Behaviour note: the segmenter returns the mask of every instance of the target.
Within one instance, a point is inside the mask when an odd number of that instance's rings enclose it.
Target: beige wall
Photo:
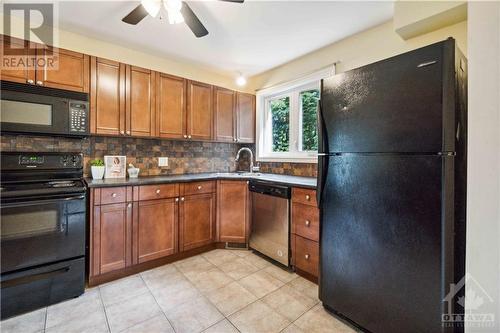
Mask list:
[[[486,291],[493,301],[478,292],[478,295],[484,303],[476,309],[468,300],[472,299],[473,293],[478,291],[477,287],[473,284],[466,288],[466,310],[474,314],[495,314],[496,327],[474,327],[475,322],[466,327],[466,333],[479,332],[500,332],[500,139],[500,2],[470,2],[468,6],[469,41],[468,114],[468,173],[466,270]]]
[[[162,56],[144,53],[134,49],[121,46],[59,29],[58,32],[58,39],[55,46],[91,55],[105,58],[155,70],[166,73],[220,86],[236,90],[244,91],[248,92],[252,90],[236,86],[234,77],[230,77],[208,70],[202,66],[175,60]],[[23,38],[22,34],[15,34],[22,31],[22,22],[19,18],[12,17],[13,27],[13,36]],[[0,27],[3,31],[3,14],[1,17]]]
[[[341,72],[361,66],[435,42],[451,37],[455,38],[461,50],[466,54],[467,46],[467,25],[466,21],[434,31],[405,41],[394,31],[394,26],[392,20],[380,25],[349,37],[276,68],[251,78],[248,83],[248,89],[259,89],[268,87],[300,77],[313,71],[318,70],[338,61],[337,71]]]

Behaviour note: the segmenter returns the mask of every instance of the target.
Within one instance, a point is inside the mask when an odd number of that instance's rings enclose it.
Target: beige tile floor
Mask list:
[[[283,269],[246,250],[213,250],[213,251],[89,289],[80,297],[1,322],[1,333],[60,332],[85,332],[94,333],[101,332],[188,333],[209,332],[213,333],[250,332],[260,333],[283,332],[289,333],[306,332],[356,332],[326,312],[319,302],[317,285]]]

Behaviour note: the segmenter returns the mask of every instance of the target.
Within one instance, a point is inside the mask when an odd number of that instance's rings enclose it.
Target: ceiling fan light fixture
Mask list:
[[[141,5],[143,6],[150,16],[155,17],[157,16],[160,10],[161,6],[162,0],[141,0]]]
[[[239,86],[245,86],[247,82],[246,78],[241,74],[236,78],[236,84]]]
[[[168,19],[170,24],[175,24],[184,22],[184,18],[182,14],[181,13],[182,5],[182,1],[180,0],[164,0],[163,3],[164,7],[166,10],[168,15]]]

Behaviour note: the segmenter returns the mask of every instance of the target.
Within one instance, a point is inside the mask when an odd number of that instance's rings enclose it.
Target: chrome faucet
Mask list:
[[[243,147],[239,149],[236,156],[235,161],[238,161],[240,157],[240,153],[243,151],[247,151],[250,155],[250,171],[248,172],[253,173],[255,169],[255,171],[259,171],[259,167],[254,167],[253,157],[253,153],[252,150],[246,147]]]

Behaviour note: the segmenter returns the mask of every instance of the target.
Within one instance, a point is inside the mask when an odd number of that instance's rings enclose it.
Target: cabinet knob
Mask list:
[[[126,133],[124,131],[120,131],[120,134],[123,135]]]
[[[129,203],[127,206],[127,208],[132,208],[132,203]]]
[[[310,225],[310,221],[309,220],[305,220],[305,224],[308,228]]]
[[[307,260],[309,260],[310,256],[309,254],[305,254],[304,258]]]
[[[112,195],[110,195],[114,198],[118,196],[117,195],[116,193],[112,193]]]
[[[310,199],[310,195],[306,195],[305,198],[305,199],[309,201]]]
[[[126,131],[126,134],[129,135],[132,133],[130,131]]]
[[[187,135],[183,135],[184,138],[187,138]]]
[[[188,138],[191,139],[191,135],[188,135]]]
[[[179,198],[175,198],[175,202],[178,202],[179,200]]]
[[[186,199],[183,197],[181,197],[180,200],[183,201]]]
[[[160,194],[161,190],[159,189],[157,189],[156,192],[156,194]]]
[[[235,142],[237,142],[237,139],[235,138],[232,140]]]
[[[28,82],[26,83],[30,84],[34,84],[34,80],[30,79],[26,81]]]
[[[36,84],[39,85],[43,85],[43,82],[41,81],[36,81]]]
[[[200,185],[196,188],[199,190],[203,189],[202,188],[202,186]]]

